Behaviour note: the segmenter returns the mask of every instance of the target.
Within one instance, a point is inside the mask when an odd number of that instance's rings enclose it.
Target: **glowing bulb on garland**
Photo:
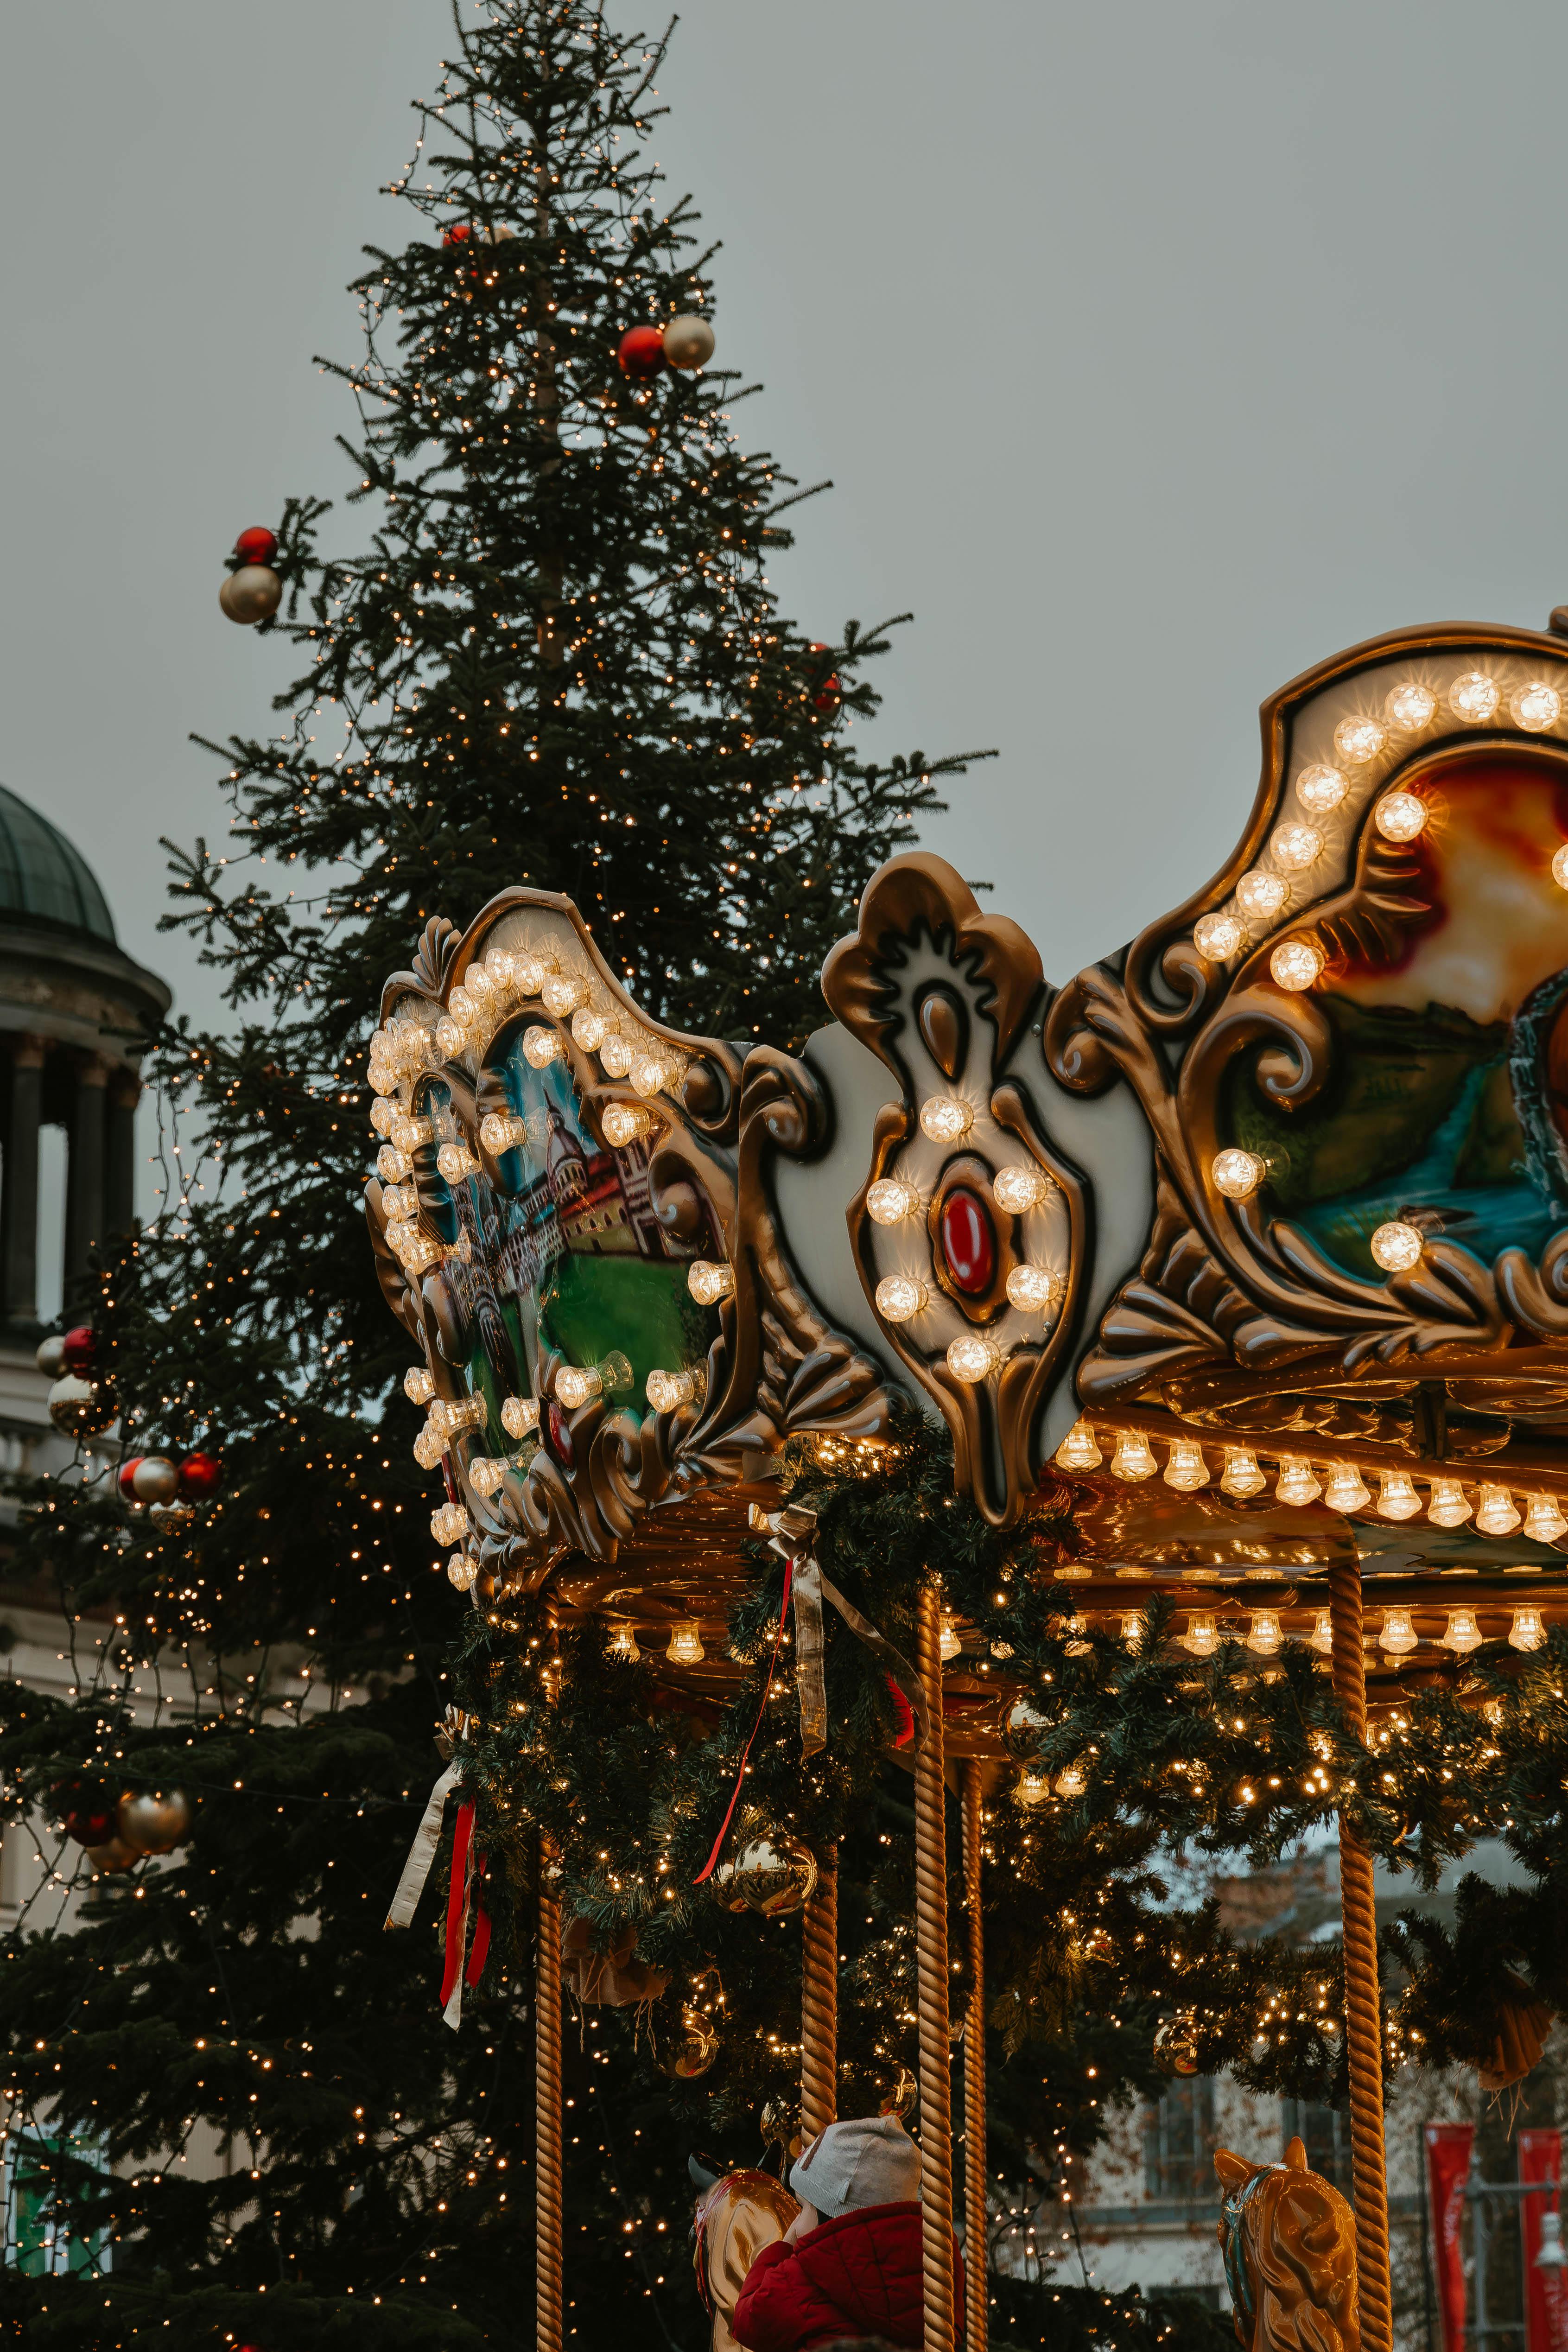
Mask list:
[[[1218,1646],[1218,1634],[1214,1615],[1201,1612],[1188,1616],[1186,1633],[1183,1637],[1184,1645],[1194,1656],[1204,1657],[1212,1655]]]
[[[1213,961],[1222,961],[1236,954],[1244,943],[1246,936],[1242,926],[1234,916],[1222,912],[1216,912],[1201,918],[1194,927],[1194,943],[1200,954]]]
[[[586,984],[573,975],[557,972],[545,979],[541,992],[542,1001],[547,1011],[558,1019],[568,1017],[581,1003],[586,993]]]
[[[1415,1266],[1423,1255],[1424,1238],[1419,1229],[1402,1220],[1394,1220],[1380,1225],[1372,1234],[1369,1246],[1375,1263],[1385,1271],[1391,1273],[1408,1271]]]
[[[1270,841],[1270,851],[1277,867],[1287,873],[1304,871],[1321,857],[1323,845],[1321,834],[1310,824],[1291,820],[1277,828]]]
[[[1112,1474],[1119,1479],[1130,1483],[1140,1482],[1155,1475],[1158,1466],[1147,1438],[1142,1432],[1124,1430],[1118,1433],[1116,1445],[1111,1465]]]
[[[636,1106],[612,1103],[605,1108],[601,1118],[601,1126],[606,1141],[615,1150],[627,1149],[649,1132],[652,1122],[648,1113]]]
[[[588,1006],[581,1006],[573,1013],[570,1025],[573,1041],[583,1052],[593,1053],[598,1051],[611,1025],[605,1016]]]
[[[449,1183],[458,1182],[480,1172],[480,1162],[463,1142],[448,1142],[441,1146],[437,1154],[437,1167],[442,1177]]]
[[[424,1365],[412,1366],[405,1373],[402,1385],[405,1394],[413,1403],[422,1406],[428,1404],[435,1394],[435,1386],[433,1375]]]
[[[640,1661],[643,1654],[637,1641],[635,1628],[630,1621],[620,1621],[615,1626],[608,1645],[609,1655],[629,1663]]]
[[[1456,1608],[1448,1612],[1441,1643],[1462,1656],[1480,1646],[1484,1639],[1474,1612],[1469,1608]]]
[[[672,1630],[664,1655],[669,1661],[680,1664],[694,1664],[703,1662],[707,1654],[702,1642],[699,1625],[695,1620],[678,1621]]]
[[[1246,1638],[1246,1647],[1259,1655],[1273,1655],[1281,1647],[1282,1636],[1278,1612],[1260,1610],[1250,1612],[1249,1627]]]
[[[1223,1492],[1239,1498],[1246,1498],[1262,1491],[1267,1482],[1252,1450],[1249,1447],[1233,1445],[1226,1447],[1224,1466],[1219,1483]]]
[[[483,1150],[494,1159],[526,1143],[528,1137],[527,1120],[517,1114],[493,1112],[486,1115],[480,1123],[479,1139]]]
[[[1164,1476],[1165,1482],[1178,1492],[1194,1492],[1208,1483],[1210,1475],[1201,1445],[1192,1439],[1174,1439],[1170,1444]]]
[[[1520,1652],[1529,1652],[1543,1646],[1546,1639],[1546,1631],[1539,1606],[1524,1604],[1515,1609],[1507,1638],[1510,1645]]]
[[[616,1079],[624,1079],[631,1070],[634,1052],[628,1040],[619,1033],[612,1031],[606,1034],[599,1049],[599,1057],[606,1075]]]
[[[603,1383],[598,1368],[563,1365],[557,1369],[554,1384],[554,1393],[559,1403],[568,1411],[575,1411],[601,1393]]]
[[[1416,681],[1407,681],[1392,689],[1385,699],[1385,713],[1391,724],[1403,732],[1416,732],[1426,729],[1435,714],[1437,698],[1430,688]]]
[[[1568,1523],[1553,1498],[1544,1492],[1528,1496],[1523,1532],[1533,1540],[1547,1545],[1552,1545],[1568,1528]]]
[[[1460,1481],[1451,1477],[1435,1477],[1431,1484],[1427,1517],[1435,1525],[1447,1528],[1458,1527],[1472,1516],[1472,1507],[1466,1497]]]
[[[1032,1759],[1024,1765],[1013,1784],[1011,1793],[1013,1802],[1024,1809],[1031,1809],[1046,1801],[1051,1793],[1051,1777],[1048,1769],[1038,1759]]]
[[[1044,1203],[1054,1189],[1052,1180],[1040,1168],[1025,1163],[1012,1163],[998,1169],[992,1177],[992,1192],[998,1206],[1009,1214],[1021,1214]]]
[[[1064,1285],[1061,1276],[1048,1268],[1030,1264],[1019,1264],[1009,1269],[1006,1284],[1006,1295],[1010,1304],[1023,1312],[1035,1314],[1049,1313],[1059,1302]]]
[[[692,1262],[687,1271],[687,1286],[690,1295],[699,1305],[711,1306],[730,1296],[736,1287],[732,1266],[698,1259]]]
[[[919,1115],[919,1122],[923,1132],[931,1140],[947,1143],[957,1141],[969,1132],[973,1123],[973,1113],[970,1106],[959,1097],[931,1097],[922,1103]]]
[[[1322,971],[1325,960],[1322,950],[1312,940],[1291,940],[1281,942],[1270,954],[1270,972],[1276,984],[1291,992],[1301,992],[1313,986]]]
[[[1308,1645],[1322,1655],[1332,1654],[1333,1642],[1331,1612],[1322,1609],[1316,1613],[1312,1633],[1308,1638]]]
[[[558,1032],[535,1025],[526,1032],[523,1038],[524,1056],[532,1068],[541,1069],[564,1057],[564,1043]]]
[[[976,1385],[987,1379],[998,1367],[1001,1360],[1000,1352],[995,1344],[982,1333],[973,1331],[960,1335],[950,1342],[946,1352],[947,1368],[955,1378],[967,1385]]]
[[[384,1181],[393,1183],[401,1181],[411,1173],[412,1162],[409,1156],[390,1143],[382,1145],[377,1155],[376,1164],[378,1172]]]
[[[1289,895],[1289,887],[1282,877],[1258,868],[1241,876],[1236,890],[1237,900],[1248,917],[1256,923],[1270,920],[1283,908]]]
[[[1353,716],[1341,720],[1335,729],[1333,740],[1336,751],[1348,765],[1364,765],[1376,757],[1385,742],[1385,730],[1380,722],[1369,716]]]
[[[498,1491],[504,1481],[508,1465],[505,1458],[495,1456],[476,1456],[467,1464],[467,1480],[478,1495],[487,1498]]]
[[[1418,1645],[1409,1608],[1391,1607],[1383,1611],[1383,1622],[1378,1637],[1379,1646],[1391,1655],[1398,1656],[1406,1654]]]
[[[925,1285],[913,1275],[894,1274],[880,1278],[874,1292],[874,1302],[877,1311],[886,1322],[895,1325],[904,1323],[924,1310],[929,1302],[929,1293]]]
[[[1069,1471],[1086,1472],[1099,1467],[1103,1458],[1091,1424],[1080,1420],[1067,1433],[1059,1446],[1054,1458],[1059,1466]]]
[[[449,1580],[457,1591],[467,1593],[472,1591],[476,1580],[477,1565],[464,1551],[456,1550],[450,1555],[446,1564],[446,1573]]]
[[[1301,804],[1313,815],[1323,815],[1331,813],[1342,803],[1348,790],[1348,781],[1341,771],[1325,764],[1312,764],[1301,771],[1296,781],[1296,793]]]
[[[1380,1484],[1376,1507],[1379,1516],[1396,1521],[1404,1521],[1417,1516],[1422,1507],[1409,1474],[1402,1470],[1385,1470],[1380,1475]]]
[[[1322,1498],[1327,1507],[1342,1513],[1348,1513],[1367,1507],[1371,1501],[1371,1496],[1358,1467],[1339,1460],[1330,1465],[1324,1481]]]
[[[1490,1537],[1502,1537],[1512,1533],[1521,1525],[1521,1516],[1514,1506],[1509,1488],[1494,1484],[1484,1484],[1480,1489],[1480,1498],[1475,1519],[1476,1530]]]
[[[1267,1173],[1267,1164],[1260,1156],[1243,1149],[1231,1147],[1219,1151],[1211,1161],[1210,1173],[1216,1188],[1225,1198],[1239,1200],[1249,1198],[1258,1190]]]
[[[630,1077],[634,1092],[645,1098],[651,1098],[667,1087],[672,1086],[677,1074],[675,1065],[665,1055],[654,1052],[635,1056],[631,1064]]]
[[[1514,693],[1510,701],[1510,710],[1517,725],[1523,730],[1537,733],[1545,731],[1557,724],[1562,711],[1562,697],[1552,687],[1543,681],[1537,680],[1530,683]]]
[[[1465,724],[1484,724],[1493,718],[1500,704],[1500,691],[1498,682],[1482,672],[1471,671],[1459,677],[1449,689],[1448,705],[1453,715]]]
[[[649,1373],[645,1385],[645,1396],[655,1412],[670,1412],[693,1400],[695,1392],[695,1381],[692,1372],[685,1370],[674,1372],[656,1369]]]
[[[920,1206],[920,1196],[915,1187],[896,1178],[883,1178],[874,1181],[867,1188],[866,1209],[873,1223],[884,1226],[891,1226],[914,1215]]]
[[[509,1395],[503,1401],[500,1415],[503,1426],[509,1435],[519,1441],[537,1431],[539,1420],[539,1405],[536,1398]]]
[[[956,1622],[950,1613],[944,1612],[940,1622],[938,1648],[941,1660],[945,1663],[962,1654],[962,1643]]]
[[[1427,803],[1415,794],[1405,791],[1396,791],[1384,795],[1376,803],[1374,814],[1376,830],[1391,842],[1401,843],[1416,838],[1425,828],[1430,814]]]
[[[1309,1460],[1303,1456],[1287,1455],[1281,1457],[1275,1492],[1278,1499],[1289,1506],[1301,1507],[1317,1499],[1322,1490]]]

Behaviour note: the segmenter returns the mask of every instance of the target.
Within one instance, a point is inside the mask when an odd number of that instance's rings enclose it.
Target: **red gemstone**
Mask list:
[[[988,1290],[994,1278],[997,1262],[996,1238],[988,1211],[977,1193],[960,1187],[948,1194],[940,1213],[939,1239],[947,1274],[954,1287],[965,1296],[980,1296]]]

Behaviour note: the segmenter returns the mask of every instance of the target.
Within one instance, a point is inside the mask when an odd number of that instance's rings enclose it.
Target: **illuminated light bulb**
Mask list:
[[[998,1170],[992,1180],[993,1196],[998,1207],[1009,1214],[1020,1214],[1045,1202],[1053,1189],[1052,1181],[1044,1171],[1031,1165],[1016,1162]]]
[[[430,1471],[437,1466],[445,1450],[444,1440],[439,1432],[428,1423],[421,1428],[413,1442],[412,1449],[414,1458],[421,1467]]]
[[[701,1639],[700,1627],[695,1621],[677,1621],[673,1627],[664,1654],[670,1662],[684,1664],[695,1664],[703,1661],[706,1654]]]
[[[929,1293],[925,1285],[914,1276],[894,1274],[883,1277],[877,1284],[874,1294],[876,1310],[885,1321],[895,1325],[906,1321],[924,1309],[929,1302]]]
[[[1009,1270],[1006,1284],[1006,1294],[1010,1305],[1027,1313],[1046,1313],[1057,1304],[1064,1286],[1061,1276],[1049,1269],[1033,1265],[1019,1264]]]
[[[569,1411],[575,1411],[601,1392],[603,1382],[598,1368],[563,1365],[557,1370],[553,1391],[559,1403]]]
[[[1118,1433],[1114,1454],[1111,1465],[1112,1475],[1127,1483],[1140,1482],[1155,1475],[1157,1466],[1148,1438],[1140,1431],[1121,1430]]]
[[[1325,960],[1321,950],[1311,940],[1294,940],[1282,942],[1273,950],[1270,963],[1270,975],[1278,985],[1291,992],[1301,992],[1312,987],[1322,973]]]
[[[1145,1621],[1141,1612],[1130,1612],[1123,1615],[1120,1622],[1119,1638],[1123,1643],[1130,1649],[1136,1649],[1142,1644],[1145,1628]]]
[[[1416,1517],[1421,1509],[1420,1500],[1408,1473],[1402,1470],[1385,1470],[1380,1475],[1380,1486],[1376,1506],[1377,1515],[1392,1520],[1402,1521]]]
[[[635,1106],[612,1103],[605,1108],[601,1118],[601,1127],[606,1140],[613,1149],[626,1149],[648,1132],[651,1123],[648,1113]]]
[[[1191,1439],[1174,1439],[1170,1444],[1166,1465],[1163,1475],[1165,1482],[1178,1492],[1194,1492],[1208,1483],[1210,1475],[1200,1444]]]
[[[1364,1508],[1371,1502],[1371,1496],[1360,1472],[1354,1465],[1340,1461],[1329,1465],[1324,1484],[1322,1498],[1327,1507],[1344,1514]]]
[[[1067,1800],[1074,1800],[1084,1794],[1088,1785],[1087,1777],[1082,1767],[1075,1763],[1066,1767],[1057,1778],[1055,1785],[1056,1794]]]
[[[946,1366],[954,1377],[967,1385],[975,1385],[982,1381],[995,1370],[1001,1360],[1000,1352],[995,1344],[981,1332],[967,1332],[949,1342],[946,1356]]]
[[[1219,1151],[1211,1162],[1210,1174],[1216,1189],[1225,1197],[1236,1200],[1248,1198],[1258,1190],[1267,1172],[1267,1164],[1260,1156],[1239,1147],[1231,1147]]]
[[[536,1398],[509,1395],[503,1401],[500,1416],[504,1429],[516,1440],[520,1440],[538,1430],[540,1408]]]
[[[1049,1769],[1036,1759],[1023,1766],[1012,1787],[1011,1793],[1013,1802],[1022,1808],[1030,1809],[1047,1801],[1051,1793],[1051,1779]]]
[[[468,1428],[478,1428],[484,1425],[488,1415],[484,1396],[475,1395],[450,1402],[436,1401],[430,1408],[430,1420],[444,1435],[455,1435]]]
[[[608,1647],[609,1654],[628,1663],[634,1663],[640,1660],[643,1654],[636,1639],[636,1630],[630,1621],[620,1621],[614,1628]]]
[[[1384,795],[1375,804],[1374,814],[1376,828],[1387,840],[1402,843],[1414,838],[1426,827],[1429,814],[1427,804],[1416,794],[1403,791],[1396,791]]]
[[[1539,1606],[1525,1604],[1515,1608],[1507,1639],[1510,1645],[1521,1652],[1529,1652],[1542,1646],[1546,1639],[1546,1632]]]
[[[467,1477],[475,1491],[482,1496],[488,1497],[497,1492],[503,1483],[508,1465],[506,1458],[497,1456],[476,1456],[467,1464]]]
[[[385,1187],[382,1195],[382,1207],[390,1228],[392,1224],[406,1225],[418,1213],[418,1195],[414,1184]]]
[[[1186,1633],[1183,1637],[1184,1646],[1195,1655],[1201,1657],[1211,1655],[1218,1646],[1218,1637],[1215,1617],[1211,1614],[1197,1613],[1189,1616]]]
[[[460,1142],[449,1142],[441,1146],[437,1155],[437,1167],[442,1177],[449,1183],[460,1181],[480,1171],[480,1163],[465,1144]]]
[[[1099,1467],[1103,1458],[1091,1425],[1080,1420],[1067,1433],[1057,1449],[1054,1459],[1059,1466],[1070,1471],[1087,1472]]]
[[[1467,1654],[1482,1644],[1484,1638],[1473,1610],[1467,1608],[1457,1608],[1448,1612],[1441,1643],[1461,1655]]]
[[[460,985],[452,991],[447,1006],[448,1013],[466,1031],[481,1014],[481,1005],[465,986]]]
[[[701,1305],[710,1306],[731,1295],[736,1287],[733,1268],[726,1264],[718,1264],[699,1259],[692,1262],[687,1270],[687,1286],[690,1296]]]
[[[956,1142],[967,1134],[973,1125],[973,1112],[968,1103],[956,1097],[931,1097],[921,1105],[919,1120],[922,1130],[929,1139],[940,1142]]]
[[[655,1368],[648,1376],[644,1389],[648,1401],[655,1412],[670,1412],[693,1400],[695,1391],[695,1376],[689,1371],[672,1372]]]
[[[400,1115],[399,1106],[379,1096],[371,1105],[369,1116],[371,1127],[377,1133],[383,1136],[389,1135],[393,1122]]]
[[[1333,740],[1335,748],[1341,758],[1352,765],[1362,765],[1375,758],[1385,744],[1386,731],[1381,723],[1368,715],[1343,719],[1335,728]]]
[[[650,1098],[673,1083],[677,1072],[675,1065],[664,1055],[654,1051],[633,1056],[629,1073],[633,1090],[643,1098]]]
[[[488,952],[480,968],[494,996],[499,999],[506,997],[517,983],[517,958],[509,950],[495,949]]]
[[[1408,1608],[1385,1608],[1378,1641],[1379,1646],[1392,1655],[1405,1655],[1417,1646],[1418,1641]]]
[[[1291,821],[1277,828],[1270,841],[1270,850],[1277,866],[1285,873],[1303,871],[1316,862],[1322,853],[1323,845],[1321,834],[1311,824]]]
[[[628,1040],[618,1033],[610,1032],[603,1037],[599,1050],[600,1059],[606,1075],[613,1078],[624,1078],[630,1073],[634,1051]]]
[[[546,975],[546,967],[539,958],[526,950],[516,951],[513,957],[513,983],[518,994],[527,999],[539,996]]]
[[[1562,711],[1562,698],[1556,689],[1543,681],[1532,681],[1515,692],[1510,699],[1510,711],[1516,724],[1526,732],[1543,732],[1557,724]]]
[[[1480,1498],[1475,1519],[1476,1530],[1490,1537],[1502,1537],[1512,1533],[1521,1525],[1521,1516],[1515,1507],[1509,1489],[1500,1485],[1483,1484],[1480,1489]]]
[[[1538,1493],[1528,1497],[1524,1531],[1532,1540],[1550,1545],[1568,1530],[1568,1523],[1553,1498],[1549,1494]]]
[[[893,1225],[915,1213],[920,1206],[920,1195],[915,1187],[896,1178],[883,1178],[868,1186],[865,1207],[873,1223],[885,1226]]]
[[[1322,1610],[1316,1614],[1312,1633],[1308,1638],[1310,1647],[1322,1654],[1332,1654],[1333,1643],[1331,1612],[1327,1610]]]
[[[541,1070],[564,1056],[564,1042],[558,1032],[535,1025],[525,1033],[523,1040],[523,1054],[531,1067]]]
[[[605,1016],[587,1006],[581,1006],[573,1013],[570,1025],[573,1041],[581,1050],[591,1053],[597,1052],[608,1032],[610,1024]]]
[[[1246,1647],[1257,1654],[1270,1655],[1278,1652],[1283,1639],[1278,1612],[1272,1611],[1260,1610],[1251,1612],[1249,1631],[1246,1636]]]
[[[1410,1223],[1397,1220],[1384,1223],[1371,1235],[1370,1251],[1376,1265],[1389,1273],[1409,1270],[1420,1260],[1424,1244],[1421,1231]]]
[[[419,1277],[445,1255],[441,1245],[428,1236],[416,1232],[410,1234],[399,1251],[405,1273],[412,1277]]]
[[[1219,1483],[1222,1490],[1230,1496],[1245,1498],[1261,1492],[1266,1485],[1266,1479],[1259,1465],[1253,1450],[1245,1446],[1233,1445],[1226,1447],[1224,1466]]]
[[[432,1514],[430,1524],[432,1533],[437,1542],[444,1546],[458,1542],[470,1532],[470,1523],[467,1513],[460,1504],[449,1503],[442,1506]]]
[[[410,1153],[434,1139],[434,1125],[428,1118],[400,1114],[396,1115],[389,1130],[392,1141],[402,1152]]]
[[[1259,869],[1254,869],[1242,876],[1237,887],[1236,895],[1238,901],[1249,919],[1259,921],[1270,919],[1282,909],[1289,895],[1289,887],[1282,877]]]
[[[1568,889],[1568,842],[1553,855],[1551,868],[1553,879],[1561,888]]]
[[[491,1112],[480,1123],[479,1139],[483,1150],[494,1159],[510,1150],[520,1147],[526,1142],[528,1134],[527,1121],[520,1116]]]
[[[476,1564],[463,1551],[453,1551],[446,1563],[446,1573],[449,1580],[457,1591],[464,1592],[471,1591],[476,1581],[477,1571]]]
[[[1493,718],[1500,698],[1500,689],[1494,679],[1479,670],[1459,676],[1448,691],[1448,707],[1455,718],[1467,724],[1484,724]]]
[[[586,993],[586,984],[575,976],[563,973],[553,973],[545,979],[540,993],[546,1010],[557,1018],[565,1018],[581,1003]]]
[[[435,1037],[438,1051],[444,1059],[451,1060],[459,1058],[466,1052],[468,1045],[467,1033],[461,1024],[448,1014],[444,1014],[436,1024]]]
[[[1430,723],[1436,709],[1437,698],[1431,688],[1411,680],[1393,688],[1385,698],[1385,713],[1391,724],[1403,731],[1413,732],[1422,730]]]
[[[1448,1477],[1438,1477],[1432,1481],[1427,1517],[1434,1525],[1448,1528],[1458,1527],[1472,1516],[1472,1508],[1458,1480]]]
[[[1287,1455],[1281,1457],[1275,1491],[1277,1499],[1289,1506],[1302,1507],[1317,1499],[1322,1490],[1307,1457]]]
[[[1343,802],[1348,790],[1348,781],[1339,770],[1328,765],[1313,764],[1300,772],[1296,782],[1296,793],[1301,804],[1315,816],[1329,814]]]
[[[955,1621],[951,1615],[944,1612],[941,1618],[939,1634],[939,1654],[943,1662],[946,1662],[961,1654],[962,1643]]]
[[[433,1375],[425,1366],[413,1366],[405,1373],[402,1385],[405,1394],[412,1402],[421,1406],[428,1404],[434,1396],[435,1386]]]
[[[394,1182],[409,1176],[413,1163],[408,1156],[388,1142],[378,1150],[376,1164],[379,1175],[388,1182]]]
[[[1244,929],[1233,915],[1217,911],[1201,919],[1194,927],[1194,942],[1199,953],[1213,961],[1223,961],[1239,951],[1244,942]]]

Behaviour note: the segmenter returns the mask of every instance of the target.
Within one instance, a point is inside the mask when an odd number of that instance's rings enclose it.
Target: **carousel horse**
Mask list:
[[[699,2193],[695,2217],[693,2263],[699,2292],[711,2319],[711,2352],[741,2352],[729,2324],[749,2269],[763,2248],[781,2241],[800,2210],[799,2201],[777,2179],[758,2169],[742,2169],[719,2177],[690,2158],[687,2168]]]
[[[1214,2161],[1223,2193],[1222,2216],[1218,2230],[1239,2342],[1247,2352],[1360,2352],[1354,2224],[1351,2206],[1336,2188],[1308,2169],[1303,2144],[1298,2137],[1290,2141],[1283,2163],[1258,2168],[1225,2149],[1216,2150]]]

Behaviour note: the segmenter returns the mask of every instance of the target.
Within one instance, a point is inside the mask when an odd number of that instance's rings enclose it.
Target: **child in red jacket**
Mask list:
[[[748,2271],[731,2323],[734,2335],[751,2352],[804,2352],[845,2337],[876,2336],[896,2346],[919,2347],[923,2339],[923,2271],[919,2152],[895,2117],[883,2116],[831,2123],[806,2148],[789,2173],[789,2184],[803,2208],[782,2242],[764,2248]],[[955,2316],[962,2336],[964,2294],[962,2268],[955,2243]]]

